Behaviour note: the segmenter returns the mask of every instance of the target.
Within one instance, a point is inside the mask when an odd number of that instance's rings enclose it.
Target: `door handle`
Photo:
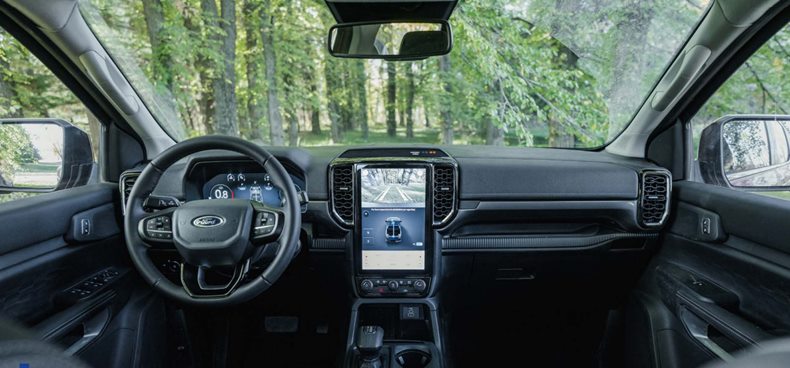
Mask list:
[[[83,332],[81,337],[67,348],[65,350],[65,354],[69,355],[73,355],[77,353],[98,337],[99,337],[109,323],[111,315],[109,308],[106,308],[88,320],[82,323]]]
[[[39,335],[42,340],[50,342],[56,342],[68,334],[82,328],[91,321],[108,309],[117,294],[113,291],[107,291],[87,300],[78,303],[66,309],[38,324],[35,329],[39,331]]]
[[[761,341],[772,338],[769,334],[750,322],[716,304],[701,300],[701,297],[690,291],[680,289],[677,293],[679,308],[679,316],[681,321],[690,334],[699,342],[724,361],[732,358],[728,351],[715,342],[710,335],[710,328],[714,329],[730,340],[743,347],[756,346]]]
[[[710,324],[700,318],[684,307],[681,307],[679,314],[680,320],[692,337],[722,360],[729,361],[733,359],[732,355],[709,337],[709,331]]]

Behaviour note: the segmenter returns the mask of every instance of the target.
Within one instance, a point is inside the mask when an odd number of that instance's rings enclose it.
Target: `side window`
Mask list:
[[[691,120],[694,148],[701,179],[708,183],[783,198],[790,199],[790,26],[785,26],[762,46],[724,83]]]
[[[42,63],[6,31],[0,28],[0,204],[17,199],[85,184],[94,175],[100,126],[99,122],[65,85]]]

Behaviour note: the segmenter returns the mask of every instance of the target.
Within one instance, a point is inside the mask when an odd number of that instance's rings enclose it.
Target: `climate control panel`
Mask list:
[[[360,295],[365,297],[388,296],[386,297],[401,296],[408,297],[423,296],[427,293],[430,281],[430,278],[357,278],[357,284]]]

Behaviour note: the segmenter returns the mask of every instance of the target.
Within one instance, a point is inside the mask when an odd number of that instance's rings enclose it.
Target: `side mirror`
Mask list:
[[[58,119],[0,119],[0,192],[45,192],[83,185],[89,180],[93,166],[93,159],[89,136],[84,132],[66,121]]]
[[[329,30],[328,43],[329,51],[332,56],[347,58],[361,58],[395,60],[416,60],[449,53],[452,48],[452,32],[448,21],[438,21],[402,22],[379,22],[345,23],[335,25]]]
[[[701,137],[698,157],[701,173],[706,182],[722,186],[763,190],[787,190],[790,186],[790,116],[754,115],[732,115],[721,118],[703,130]]]

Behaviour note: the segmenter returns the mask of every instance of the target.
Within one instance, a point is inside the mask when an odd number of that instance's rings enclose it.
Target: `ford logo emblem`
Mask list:
[[[198,217],[192,220],[192,224],[197,227],[206,228],[219,226],[226,222],[223,217],[212,215],[207,215],[205,216]]]

